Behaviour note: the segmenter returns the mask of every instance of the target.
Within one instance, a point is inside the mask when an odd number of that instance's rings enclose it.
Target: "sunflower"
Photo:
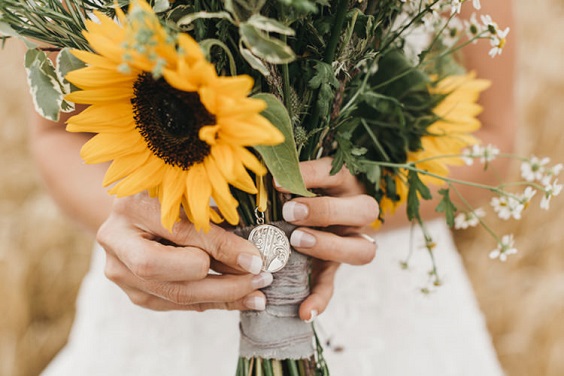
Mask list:
[[[259,176],[266,174],[266,169],[247,147],[258,145],[274,145],[282,142],[285,137],[260,112],[267,108],[264,101],[247,97],[255,83],[249,76],[222,77],[217,75],[215,67],[206,60],[197,42],[185,34],[172,35],[164,29],[150,6],[144,0],[133,0],[127,15],[117,9],[119,24],[101,13],[95,13],[98,22],[88,21],[84,35],[93,51],[73,51],[74,55],[85,63],[86,67],[71,72],[65,77],[81,90],[68,94],[67,99],[76,103],[90,105],[83,112],[70,118],[67,125],[67,131],[97,133],[82,147],[81,156],[88,163],[112,162],[104,178],[104,186],[112,186],[109,192],[121,197],[145,191],[159,198],[161,205],[161,222],[170,230],[179,218],[181,207],[198,229],[208,230],[210,220],[217,222],[224,220],[234,225],[239,222],[238,203],[231,194],[230,185],[248,193],[256,193],[256,188],[248,170]],[[217,205],[219,213],[210,207],[211,197]]]
[[[407,163],[414,163],[417,168],[445,178],[449,172],[449,166],[456,166],[464,163],[460,155],[464,149],[479,141],[471,134],[480,128],[481,124],[477,117],[482,112],[482,107],[477,103],[480,93],[491,85],[489,81],[475,78],[475,72],[464,75],[448,76],[429,89],[431,94],[445,97],[434,107],[433,112],[438,119],[427,128],[427,134],[421,138],[422,148],[415,152],[407,152]],[[381,198],[380,209],[383,214],[392,212],[406,200],[408,189],[406,182],[407,171],[401,171],[393,177],[399,200],[393,201],[387,197]],[[443,183],[442,179],[426,175],[419,175],[423,183],[439,185]]]

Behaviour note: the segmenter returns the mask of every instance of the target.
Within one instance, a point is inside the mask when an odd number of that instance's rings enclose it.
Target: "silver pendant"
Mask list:
[[[249,235],[248,240],[256,246],[260,252],[263,260],[262,270],[273,273],[279,271],[287,264],[290,254],[290,246],[289,241],[284,232],[276,226],[261,224],[253,229]]]

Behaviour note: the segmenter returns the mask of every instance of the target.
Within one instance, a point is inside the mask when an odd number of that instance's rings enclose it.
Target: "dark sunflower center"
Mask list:
[[[192,165],[203,161],[210,153],[210,146],[199,138],[199,131],[203,126],[215,124],[215,116],[209,113],[200,100],[198,93],[181,91],[171,87],[163,78],[156,80],[148,72],[140,75],[134,85],[134,95],[131,100],[136,127],[147,142],[149,149],[166,163],[186,170]]]

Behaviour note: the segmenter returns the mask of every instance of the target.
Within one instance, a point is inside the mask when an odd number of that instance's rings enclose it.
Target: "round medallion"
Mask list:
[[[263,263],[262,270],[273,273],[282,269],[288,261],[290,253],[290,246],[289,241],[284,232],[280,229],[271,225],[259,225],[252,230],[249,235],[248,240],[256,246],[262,255]]]

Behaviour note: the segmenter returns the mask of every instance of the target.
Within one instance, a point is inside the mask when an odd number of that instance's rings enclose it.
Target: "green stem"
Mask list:
[[[349,0],[340,0],[337,7],[335,21],[333,27],[333,31],[327,45],[324,56],[324,62],[328,64],[332,64],[334,60],[335,55],[337,46],[340,38],[343,26],[349,3]]]

